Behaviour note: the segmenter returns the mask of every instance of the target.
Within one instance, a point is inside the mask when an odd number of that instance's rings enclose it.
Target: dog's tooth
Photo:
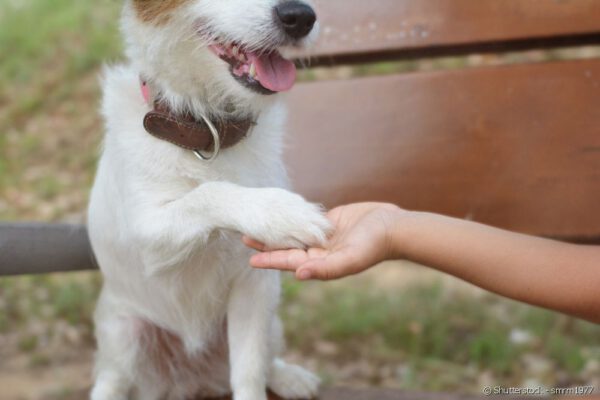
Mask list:
[[[256,68],[254,63],[253,62],[250,66],[249,75],[251,78],[255,78],[256,76]]]
[[[245,62],[247,61],[247,59],[244,53],[240,52],[242,53],[240,53],[238,59],[239,57],[240,61]]]
[[[237,46],[233,46],[232,51],[233,55],[237,57],[238,57],[239,53],[239,48]]]

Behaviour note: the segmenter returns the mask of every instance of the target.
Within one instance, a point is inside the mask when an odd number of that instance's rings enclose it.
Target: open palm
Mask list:
[[[390,257],[392,252],[390,237],[392,222],[398,213],[398,207],[390,204],[376,203],[358,203],[332,209],[327,215],[334,227],[333,233],[324,248],[295,249],[270,251],[262,244],[250,238],[244,238],[245,244],[261,252],[251,258],[250,263],[253,267],[263,269],[276,269],[295,272],[298,279],[306,280],[311,279],[328,280],[358,273]]]

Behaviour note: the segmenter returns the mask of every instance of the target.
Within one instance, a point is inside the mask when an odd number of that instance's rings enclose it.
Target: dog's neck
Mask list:
[[[207,89],[195,87],[191,86],[184,91],[178,90],[174,90],[172,86],[147,77],[141,74],[140,79],[146,82],[148,92],[146,102],[151,105],[157,100],[166,105],[176,114],[190,114],[197,118],[205,117],[216,118],[234,118],[238,119],[243,118],[256,119],[261,110],[246,103],[242,100],[226,96],[211,95]]]
[[[160,91],[148,82],[144,77],[140,76],[140,85],[142,97],[150,109],[143,121],[144,127],[149,134],[185,149],[194,151],[201,159],[208,159],[200,151],[212,150],[215,158],[221,148],[233,147],[245,138],[256,123],[256,119],[252,116],[242,117],[232,116],[234,112],[229,112],[229,116],[220,116],[213,120],[205,114],[198,118],[188,111],[173,111],[165,100],[161,98]]]

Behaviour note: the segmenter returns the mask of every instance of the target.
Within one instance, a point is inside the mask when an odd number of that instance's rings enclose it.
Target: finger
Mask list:
[[[330,250],[325,249],[321,248],[313,247],[314,248],[309,248],[307,251],[307,259],[310,260],[314,259],[325,258],[329,253],[330,255]]]
[[[270,252],[260,253],[252,256],[250,260],[250,265],[255,268],[264,269],[276,269],[286,271],[294,271],[309,259],[308,253],[306,251],[298,249],[294,249],[290,250],[282,250]]]
[[[242,241],[243,239],[243,242],[246,246],[259,251],[265,251],[266,249],[266,245],[258,241],[247,236],[243,236]]]
[[[296,278],[300,280],[325,280],[323,281],[338,279],[353,274],[354,266],[354,260],[349,252],[341,251],[327,255],[326,257],[311,259],[299,266],[296,270]]]

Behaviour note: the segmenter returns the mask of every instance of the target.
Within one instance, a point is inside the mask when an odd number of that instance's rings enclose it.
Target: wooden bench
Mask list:
[[[472,396],[445,394],[435,394],[411,392],[400,392],[395,390],[383,389],[363,389],[334,388],[332,389],[325,389],[319,397],[319,400],[473,400],[481,398],[480,396]],[[74,393],[70,396],[66,398],[63,396],[47,400],[86,400],[88,394],[86,390],[82,392]],[[275,396],[270,395],[269,400],[282,400]],[[226,398],[224,399],[213,399],[216,400],[230,400]],[[513,396],[508,399],[514,399]]]
[[[286,155],[293,183],[299,192],[330,207],[348,202],[372,200],[393,202],[407,208],[438,212],[527,233],[583,243],[600,243],[600,59],[552,61],[495,67],[466,68],[448,71],[422,72],[300,84],[289,96],[291,127],[290,145]],[[322,34],[311,61],[313,67],[525,50],[600,44],[600,0],[374,0],[317,0]],[[0,275],[43,273],[95,268],[84,227],[49,224],[5,224],[0,226]],[[421,399],[432,397],[391,392],[350,391],[343,389],[326,391],[324,399]],[[437,399],[449,399],[453,396],[438,395]]]
[[[374,200],[389,201],[407,208],[438,212],[527,233],[579,242],[600,243],[600,59],[535,63],[318,82],[299,86],[291,95],[292,134],[287,159],[296,189],[310,198],[333,206],[348,202]],[[356,63],[426,57],[589,44],[600,42],[600,0],[426,0],[383,0],[367,2],[359,0],[321,0],[322,39],[313,64]]]

